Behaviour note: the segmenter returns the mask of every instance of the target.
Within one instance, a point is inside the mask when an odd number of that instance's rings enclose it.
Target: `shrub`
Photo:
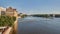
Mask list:
[[[16,19],[16,17],[4,16],[0,16],[0,26],[13,26],[14,22]]]

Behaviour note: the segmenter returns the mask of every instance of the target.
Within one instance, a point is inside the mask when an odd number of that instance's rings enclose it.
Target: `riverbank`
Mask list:
[[[16,18],[16,22],[15,20],[13,28],[12,31],[13,29],[12,34],[17,34],[17,28],[18,20],[17,22],[18,18]]]
[[[17,32],[17,20],[18,20],[17,18],[15,22],[14,22],[13,26],[9,27],[4,30],[3,34],[16,34]]]

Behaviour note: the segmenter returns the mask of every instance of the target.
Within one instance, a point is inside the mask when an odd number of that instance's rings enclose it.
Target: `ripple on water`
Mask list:
[[[43,18],[31,17],[27,17],[29,18],[19,19],[18,22],[18,34],[60,34],[60,19],[57,18],[53,19],[47,19]]]

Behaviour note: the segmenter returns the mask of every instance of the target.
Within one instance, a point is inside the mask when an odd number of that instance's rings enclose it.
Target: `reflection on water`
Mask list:
[[[60,34],[60,18],[49,19],[37,17],[25,17],[27,18],[18,19],[18,34]]]

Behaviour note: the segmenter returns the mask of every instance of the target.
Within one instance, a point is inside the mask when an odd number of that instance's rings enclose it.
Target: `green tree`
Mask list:
[[[15,20],[16,20],[16,17],[4,16],[0,16],[0,26],[12,26],[13,25]]]

